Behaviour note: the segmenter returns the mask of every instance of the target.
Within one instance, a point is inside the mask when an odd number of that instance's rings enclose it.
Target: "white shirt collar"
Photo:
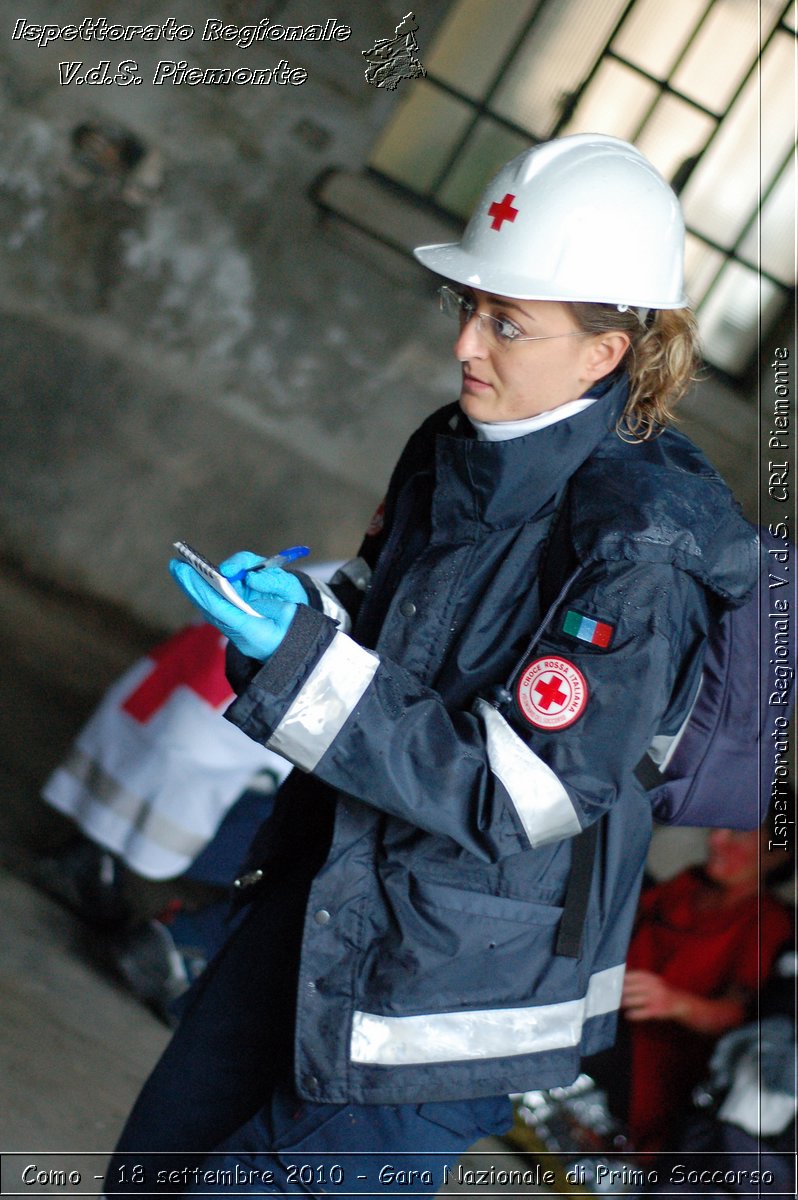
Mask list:
[[[524,419],[498,422],[483,422],[468,418],[476,432],[478,440],[498,442],[517,438],[573,416],[587,408],[598,400],[600,396],[586,396]]]

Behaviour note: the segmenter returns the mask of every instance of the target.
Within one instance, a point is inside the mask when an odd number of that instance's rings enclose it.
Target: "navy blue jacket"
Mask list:
[[[600,401],[569,419],[509,442],[478,442],[455,404],[432,415],[409,441],[389,486],[382,528],[373,530],[330,589],[312,587],[312,604],[300,607],[281,647],[264,666],[231,651],[228,669],[239,696],[226,714],[248,734],[298,764],[278,796],[274,814],[252,857],[273,889],[286,872],[305,872],[309,889],[297,992],[295,1068],[298,1092],[316,1101],[402,1103],[518,1092],[566,1084],[578,1074],[581,1057],[612,1042],[629,938],[651,831],[650,808],[633,770],[656,735],[674,735],[688,712],[699,678],[704,637],[712,606],[739,602],[753,586],[757,568],[756,538],[713,469],[687,438],[669,431],[651,443],[627,444],[613,430],[626,388],[621,380]],[[602,817],[582,955],[577,959],[554,954],[575,833]],[[527,648],[543,614],[540,571],[545,552],[544,574],[556,590],[575,566],[575,577],[534,649]],[[565,538],[547,536],[564,496]]]

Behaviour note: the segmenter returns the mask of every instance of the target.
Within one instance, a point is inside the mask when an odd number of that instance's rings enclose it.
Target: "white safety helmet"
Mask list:
[[[683,280],[684,226],[678,198],[659,173],[632,144],[604,134],[578,134],[544,143],[515,157],[489,182],[459,242],[422,246],[413,251],[420,262],[444,278],[488,292],[518,299],[613,303],[620,308],[671,309],[687,306]]]

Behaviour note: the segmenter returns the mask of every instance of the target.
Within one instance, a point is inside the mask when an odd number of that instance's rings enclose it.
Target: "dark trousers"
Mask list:
[[[179,1026],[135,1104],[108,1169],[105,1185],[106,1196],[125,1193],[230,1194],[242,1193],[319,1195],[353,1193],[384,1198],[392,1193],[390,1172],[416,1172],[410,1186],[395,1176],[396,1192],[435,1195],[463,1151],[482,1135],[505,1132],[513,1120],[508,1097],[408,1105],[339,1105],[307,1103],[295,1094],[292,1083],[293,1034],[301,925],[307,885],[288,880],[279,895],[256,902],[195,986]]]

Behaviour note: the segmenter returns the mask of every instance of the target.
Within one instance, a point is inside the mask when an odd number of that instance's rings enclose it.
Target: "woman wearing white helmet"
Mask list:
[[[621,995],[625,957],[651,830],[651,813],[634,770],[654,738],[673,738],[691,710],[710,613],[745,598],[757,576],[756,540],[714,471],[688,440],[664,427],[695,369],[695,334],[682,286],[683,227],[674,193],[632,145],[591,134],[548,143],[517,157],[489,184],[460,242],[418,249],[418,259],[445,279],[441,302],[460,322],[455,352],[463,367],[460,400],[433,414],[410,439],[357,556],[323,589],[298,572],[252,571],[260,558],[244,551],[224,566],[258,616],[247,615],[214,592],[186,564],[172,566],[179,585],[232,642],[227,671],[239,696],[226,715],[246,733],[296,763],[239,881],[245,916],[198,985],[182,1024],[140,1097],[109,1169],[105,1190],[208,1191],[224,1177],[233,1192],[266,1183],[272,1191],[381,1194],[391,1182],[433,1195],[470,1141],[511,1123],[507,1094],[567,1084],[578,1075],[581,1057],[611,1044]]]
[[[537,322],[549,315],[555,326],[610,338],[607,351],[625,347],[621,359],[630,379],[629,395],[619,427],[634,437],[650,438],[671,421],[674,407],[689,385],[697,364],[697,328],[683,288],[684,226],[677,198],[653,167],[632,145],[607,136],[577,135],[537,147],[508,162],[486,189],[459,243],[419,247],[414,253],[424,265],[464,288],[519,301],[535,301],[520,310]],[[441,303],[450,312],[456,303],[448,291]],[[558,401],[543,389],[543,402],[551,409]]]

